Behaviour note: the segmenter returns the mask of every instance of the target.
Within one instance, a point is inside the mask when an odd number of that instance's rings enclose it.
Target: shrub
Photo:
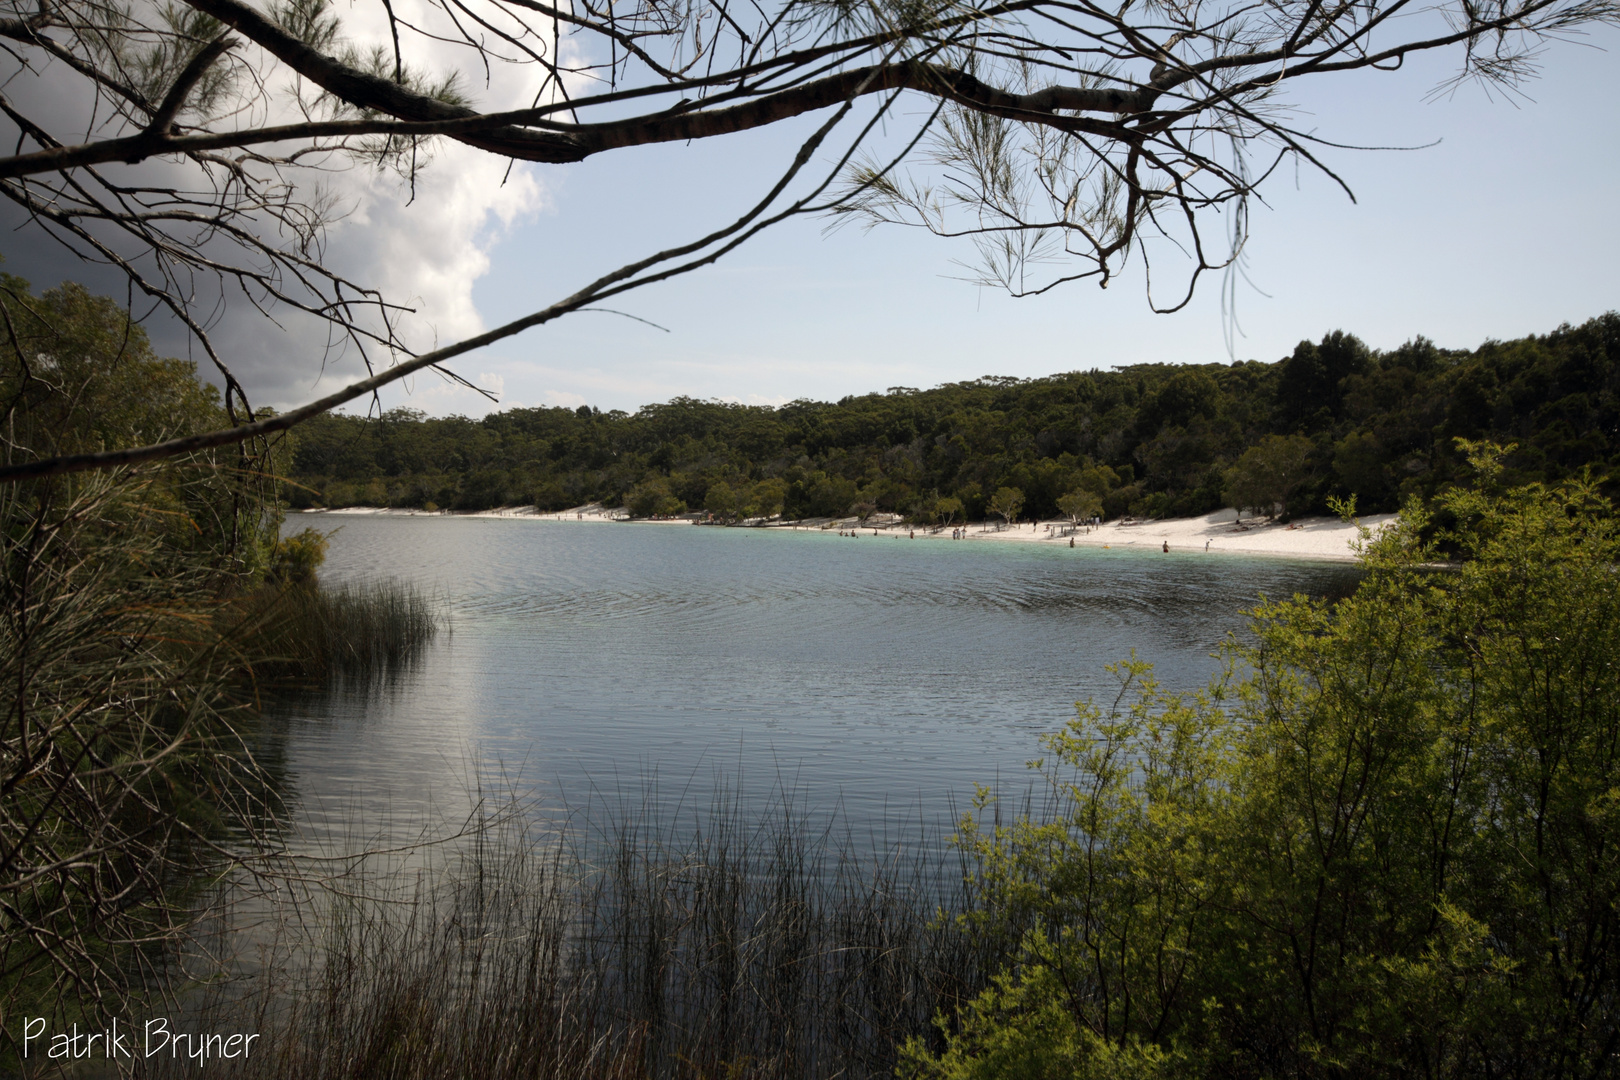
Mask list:
[[[272,582],[290,585],[314,583],[318,569],[325,559],[330,537],[312,528],[306,528],[298,533],[277,540],[272,547],[267,577]]]
[[[1018,959],[960,1015],[941,1018],[949,1037],[941,1054],[910,1044],[902,1072],[910,1077],[1049,1076],[1597,1076],[1612,1068],[1620,1024],[1620,708],[1614,673],[1620,666],[1620,551],[1610,506],[1589,482],[1495,491],[1498,451],[1471,446],[1481,486],[1442,495],[1436,509],[1457,524],[1437,537],[1465,560],[1439,571],[1424,511],[1409,505],[1398,529],[1368,546],[1360,590],[1334,606],[1298,598],[1257,609],[1254,646],[1229,646],[1226,674],[1198,696],[1161,694],[1143,663],[1120,665],[1121,694],[1109,708],[1086,703],[1066,730],[1047,737],[1040,769],[1053,791],[1052,812],[992,830],[972,815],[961,826],[987,900],[968,922],[1023,936]]]

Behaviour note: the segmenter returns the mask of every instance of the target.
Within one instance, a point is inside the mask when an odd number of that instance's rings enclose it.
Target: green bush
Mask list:
[[[273,582],[289,585],[312,584],[327,554],[329,536],[313,528],[306,528],[294,535],[279,539],[273,544],[267,576]]]
[[[1201,695],[1166,695],[1137,661],[1120,664],[1121,694],[1109,708],[1084,703],[1067,729],[1046,738],[1040,769],[1053,795],[1050,812],[991,829],[979,813],[964,820],[960,840],[976,858],[982,904],[968,921],[978,932],[1022,933],[1019,956],[971,1006],[941,1021],[945,1041],[937,1055],[913,1040],[900,1069],[908,1077],[1445,1077],[1609,1075],[1620,1036],[1620,700],[1620,584],[1613,510],[1588,481],[1496,491],[1499,451],[1470,446],[1481,484],[1437,499],[1438,543],[1462,554],[1462,563],[1438,569],[1424,511],[1409,505],[1397,530],[1370,544],[1361,588],[1336,606],[1297,597],[1255,611],[1255,645],[1229,647],[1226,674]]]

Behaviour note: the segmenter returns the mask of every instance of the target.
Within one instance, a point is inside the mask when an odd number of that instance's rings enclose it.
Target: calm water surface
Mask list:
[[[1353,565],[1230,556],[863,537],[853,543],[832,533],[435,517],[294,517],[288,529],[338,527],[323,575],[330,582],[388,575],[416,583],[448,604],[452,625],[415,667],[375,693],[331,693],[281,705],[276,748],[307,815],[334,820],[416,810],[430,801],[455,806],[473,774],[497,772],[556,805],[646,790],[653,777],[660,799],[707,798],[717,779],[757,799],[784,785],[811,807],[841,806],[847,820],[876,821],[920,809],[932,818],[971,794],[974,782],[1021,783],[1038,734],[1063,725],[1078,699],[1109,694],[1115,685],[1103,666],[1136,651],[1171,688],[1196,688],[1217,669],[1214,652],[1259,595],[1342,594],[1357,578]]]

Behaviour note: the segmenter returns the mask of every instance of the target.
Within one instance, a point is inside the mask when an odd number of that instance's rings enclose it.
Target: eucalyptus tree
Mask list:
[[[1013,524],[1025,501],[1024,493],[1020,489],[1013,487],[1000,487],[986,506],[987,511],[1003,518],[1005,524],[1009,526]]]
[[[1071,528],[1077,528],[1082,520],[1089,520],[1103,512],[1102,500],[1098,495],[1088,490],[1079,489],[1066,494],[1058,500],[1058,508],[1069,520]]]
[[[1293,125],[1287,90],[1296,80],[1389,70],[1424,52],[1448,51],[1457,77],[1511,87],[1529,76],[1544,43],[1618,16],[1615,0],[1169,0],[1140,6],[1129,0],[716,0],[363,0],[341,13],[326,0],[126,0],[7,0],[0,21],[7,70],[0,102],[14,152],[0,159],[0,192],[25,214],[28,228],[126,273],[131,287],[189,327],[222,387],[230,425],[209,435],[70,457],[9,461],[4,479],[129,463],[266,435],[405,376],[621,294],[709,264],[773,223],[808,213],[902,222],[977,240],[983,278],[1024,295],[1085,278],[1106,286],[1130,260],[1172,251],[1183,273],[1173,295],[1148,297],[1157,311],[1185,305],[1203,273],[1228,265],[1245,243],[1249,200],[1279,168],[1299,164],[1329,172],[1316,137]],[[511,160],[561,167],[635,146],[706,141],[812,115],[818,121],[770,186],[720,228],[631,262],[492,330],[425,351],[412,351],[397,328],[401,302],[327,262],[322,242],[334,208],[322,180],[336,167],[388,169],[413,179],[443,139]],[[257,416],[231,361],[208,334],[221,295],[277,313],[301,310],[363,353],[371,376],[277,417]]]
[[[1286,517],[1289,500],[1303,487],[1310,477],[1310,456],[1314,447],[1310,438],[1298,434],[1286,436],[1269,435],[1256,444],[1247,448],[1232,467],[1226,471],[1224,492],[1229,503],[1241,513],[1244,508],[1275,517],[1279,511]]]

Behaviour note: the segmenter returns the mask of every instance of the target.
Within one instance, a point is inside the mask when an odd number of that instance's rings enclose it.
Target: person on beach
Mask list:
[[[1211,540],[1206,538],[1206,554],[1210,548]]]
[[[1071,537],[1069,546],[1072,550],[1075,546],[1075,541],[1073,537]]]
[[[1170,549],[1169,550],[1168,540],[1164,540],[1162,549],[1164,553],[1168,553]]]

